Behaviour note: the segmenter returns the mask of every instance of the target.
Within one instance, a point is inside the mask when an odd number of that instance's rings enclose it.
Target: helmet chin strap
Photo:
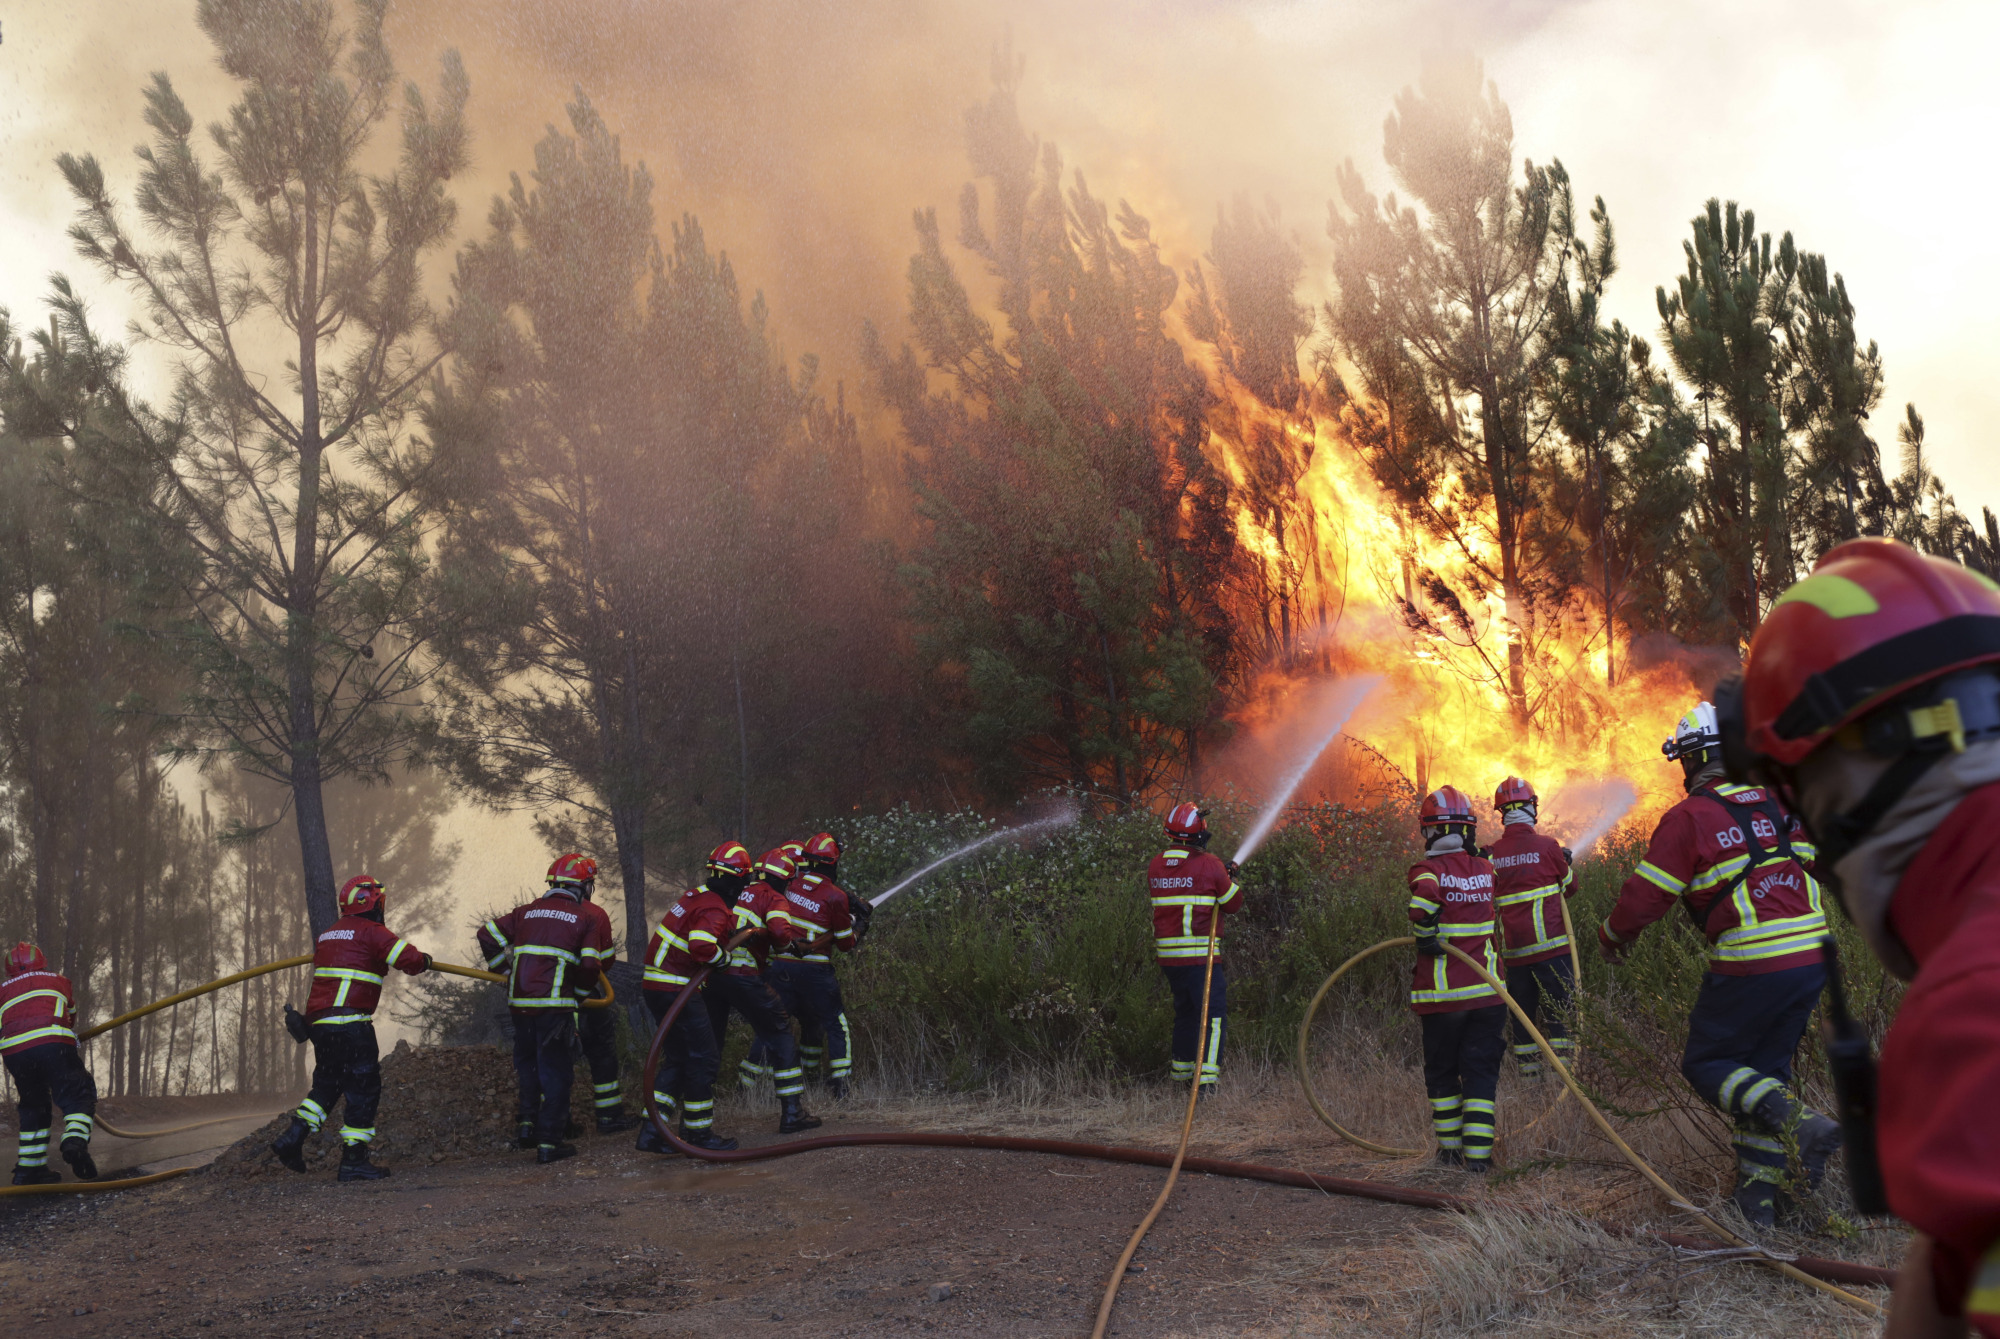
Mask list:
[[[1870,835],[1877,825],[1923,776],[1928,770],[1949,753],[1949,746],[1911,749],[1899,756],[1876,780],[1860,801],[1851,808],[1832,817],[1825,833],[1815,832],[1821,867],[1830,869]]]

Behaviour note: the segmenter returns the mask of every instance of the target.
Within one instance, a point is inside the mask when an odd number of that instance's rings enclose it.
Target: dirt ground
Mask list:
[[[243,1142],[194,1175],[135,1191],[95,1196],[0,1199],[0,1315],[32,1323],[36,1335],[351,1336],[573,1334],[691,1336],[895,1333],[1085,1335],[1115,1256],[1161,1186],[1160,1170],[1019,1154],[911,1149],[830,1150],[735,1168],[636,1154],[629,1135],[581,1139],[582,1157],[548,1168],[502,1148],[489,1100],[504,1089],[503,1057],[466,1054],[392,1064],[380,1125],[397,1175],[376,1185],[336,1185],[330,1160],[304,1177],[269,1168],[256,1116],[185,1138]],[[1525,1236],[1518,1225],[1471,1236],[1458,1217],[1244,1181],[1186,1176],[1125,1281],[1111,1332],[1127,1336],[1516,1333],[1861,1335],[1873,1328],[1759,1270],[1682,1262],[1660,1248]],[[979,1130],[1169,1146],[1179,1113],[1166,1089],[1114,1095],[1023,1093],[977,1099],[867,1094],[828,1115],[827,1131],[896,1128]],[[1197,1150],[1463,1192],[1459,1175],[1345,1157],[1281,1087],[1244,1080],[1204,1107]],[[717,1125],[753,1143],[775,1139],[772,1107],[724,1101]],[[205,1155],[102,1140],[100,1163],[148,1169]],[[1489,1192],[1497,1202],[1561,1204],[1560,1187],[1519,1180]],[[413,1080],[456,1073],[482,1094],[477,1112]],[[434,1134],[440,1123],[476,1127],[448,1148]],[[121,1125],[154,1117],[128,1103]],[[183,1107],[152,1122],[193,1118]]]

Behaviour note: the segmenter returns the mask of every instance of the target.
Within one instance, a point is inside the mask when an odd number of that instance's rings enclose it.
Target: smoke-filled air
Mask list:
[[[28,1251],[133,1264],[89,1295],[138,1316],[148,1272],[194,1281],[174,1325],[297,1330],[308,1310],[375,1333],[882,1324],[972,1333],[1862,1333],[1906,1238],[1836,1154],[1845,1070],[1800,1040],[1825,969],[1747,1011],[1797,1022],[1790,1051],[1699,1013],[1844,950],[1849,1036],[1863,1060],[1902,999],[1877,907],[1857,928],[1814,863],[1864,840],[1854,811],[1794,814],[1793,765],[1755,751],[1948,739],[1956,759],[1984,718],[1953,699],[1866,734],[1837,665],[1765,729],[1745,664],[1782,612],[1850,621],[1881,602],[1863,574],[1788,596],[1831,553],[2000,580],[1994,402],[1964,351],[1990,344],[1991,260],[1935,258],[1938,223],[1991,210],[1936,127],[2000,123],[1979,66],[1986,19],[1945,5],[1901,16],[1625,2],[110,0],[0,15],[0,1039],[18,1099],[16,1188],[58,1194],[186,1174],[178,1245],[0,1202],[0,1286],[57,1312]],[[435,1259],[366,1297],[294,1293],[295,1262],[241,1235],[306,1174],[339,1185],[394,1174],[487,1230],[523,1175],[604,1176],[585,1193],[604,1221],[507,1219],[504,1246],[456,1225]],[[401,1268],[419,1249],[371,1241],[383,1200],[313,1210],[342,1268]],[[1937,218],[1913,224],[1888,165],[1935,180]],[[1730,869],[1668,850],[1714,818]],[[708,1165],[870,1142],[749,1172]],[[841,1204],[839,1226],[800,1226],[785,1206]]]

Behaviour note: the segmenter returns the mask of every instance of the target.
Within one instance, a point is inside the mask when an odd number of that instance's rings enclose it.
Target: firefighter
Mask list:
[[[835,883],[843,850],[833,834],[820,832],[804,843],[804,869],[786,888],[791,918],[802,933],[772,960],[768,979],[786,1009],[801,1022],[800,1062],[807,1076],[817,1078],[823,1054],[828,1060],[827,1096],[837,1101],[846,1099],[853,1058],[852,1034],[830,952],[852,953],[867,913],[857,920],[856,905],[866,906]]]
[[[600,1135],[618,1133],[636,1128],[641,1120],[624,1110],[614,1013],[611,1007],[589,1009],[578,1007],[578,1028],[582,1049],[592,1077],[595,1130]],[[616,959],[615,941],[609,916],[593,899],[598,866],[594,859],[574,852],[558,857],[546,876],[550,887],[563,882],[578,889],[584,915],[591,920],[591,935],[582,952],[595,957],[604,975]],[[579,1003],[596,992],[587,990],[578,995]]]
[[[94,1078],[79,1056],[75,1027],[77,1019],[71,984],[65,976],[52,972],[38,947],[23,941],[10,950],[0,976],[0,1057],[17,1090],[18,1152],[11,1184],[25,1186],[60,1182],[61,1176],[46,1165],[56,1104],[65,1112],[60,1154],[79,1179],[92,1181],[98,1174],[89,1150],[97,1098]]]
[[[1485,855],[1494,868],[1494,901],[1499,925],[1507,991],[1547,1037],[1552,1047],[1567,1063],[1571,1048],[1567,1020],[1575,985],[1566,900],[1575,890],[1568,851],[1550,837],[1537,833],[1538,797],[1529,781],[1510,776],[1495,790],[1494,806],[1502,821],[1502,834]],[[1517,1019],[1513,1024],[1513,1052],[1520,1077],[1535,1081],[1541,1074],[1541,1050]]]
[[[1812,873],[1817,853],[1794,814],[1768,789],[1734,784],[1724,776],[1715,708],[1703,700],[1683,716],[1661,751],[1681,765],[1687,795],[1660,819],[1643,860],[1623,885],[1616,905],[1597,933],[1604,960],[1619,966],[1642,930],[1680,904],[1708,942],[1708,962],[1690,1018],[1681,1072],[1696,1092],[1734,1122],[1737,1171],[1733,1200],[1749,1224],[1772,1227],[1787,1160],[1786,1139],[1795,1140],[1809,1184],[1816,1187],[1840,1141],[1839,1125],[1800,1103],[1790,1088],[1793,1058],[1826,979],[1821,941],[1827,932],[1820,889]]]
[[[295,1172],[305,1172],[304,1141],[330,1118],[334,1103],[345,1100],[344,1121],[340,1132],[343,1150],[337,1178],[341,1182],[379,1180],[390,1176],[390,1171],[368,1160],[382,1087],[377,1038],[371,1019],[390,967],[415,976],[430,968],[432,958],[384,927],[385,891],[380,881],[358,874],[343,886],[336,901],[341,917],[315,940],[312,982],[305,1013],[315,1056],[311,1088],[286,1129],[270,1146],[281,1162]]]
[[[739,1084],[747,1096],[754,1093],[760,1079],[774,1079],[773,1069],[762,1041],[754,1039],[745,1057],[739,1064]],[[795,878],[805,862],[805,841],[793,840],[781,844],[776,850],[792,861]],[[823,1056],[822,1033],[809,1033],[815,1044],[815,1078],[817,1078],[818,1058]],[[802,1029],[811,1026],[802,1022]],[[766,965],[768,977],[768,959]]]
[[[1752,639],[1742,681],[1718,692],[1719,724],[1734,781],[1784,787],[1819,846],[1820,864],[1870,949],[1891,973],[1910,983],[1881,1047],[1877,1149],[1890,1207],[1916,1230],[1895,1288],[1887,1334],[1903,1339],[1976,1333],[2000,1339],[2000,1149],[1990,1137],[2000,1096],[2000,802],[2000,591],[1985,576],[1888,540],[1864,539],[1831,548],[1809,576],[1782,594]]]
[[[578,997],[592,994],[599,980],[602,946],[596,943],[596,922],[590,915],[574,870],[559,880],[553,867],[548,887],[542,897],[485,922],[478,933],[478,945],[490,969],[507,968],[518,1094],[517,1127],[522,1144],[532,1139],[539,1164],[549,1164],[577,1155],[576,1147],[566,1141],[574,1076],[572,1045],[577,1036]]]
[[[1492,986],[1443,948],[1447,941],[1498,976],[1499,963],[1495,953],[1494,867],[1474,847],[1475,819],[1468,795],[1446,785],[1427,795],[1420,809],[1420,835],[1425,844],[1425,858],[1409,868],[1407,915],[1414,924],[1417,954],[1409,1000],[1422,1028],[1425,1076],[1440,1164],[1482,1174],[1490,1170],[1498,1077],[1505,1047],[1502,1023],[1505,1010]]]
[[[700,968],[722,964],[734,922],[733,903],[754,872],[748,852],[740,843],[726,842],[709,853],[704,881],[680,896],[654,929],[648,948],[643,985],[646,1002],[657,1026]],[[692,992],[663,1042],[652,1096],[655,1109],[669,1123],[679,1114],[682,1138],[690,1144],[717,1152],[737,1148],[736,1141],[716,1135],[712,1129],[713,1085],[721,1066],[717,1037],[700,992]],[[635,1147],[642,1152],[673,1153],[649,1119],[642,1127]]]
[[[1200,1095],[1213,1096],[1218,1083],[1227,1009],[1226,973],[1222,953],[1222,917],[1242,907],[1242,891],[1235,882],[1236,867],[1205,850],[1211,835],[1205,821],[1205,811],[1190,803],[1177,804],[1164,823],[1170,845],[1149,862],[1148,883],[1157,960],[1167,982],[1175,1010],[1171,1052],[1171,1082],[1195,1082],[1204,979],[1208,979],[1208,1033],[1199,1076]],[[1207,968],[1211,925],[1214,929],[1215,955],[1212,976]]]
[[[788,1134],[819,1127],[822,1122],[802,1109],[804,1078],[790,1016],[763,974],[772,948],[789,944],[800,935],[784,890],[797,872],[793,860],[781,849],[773,849],[760,860],[753,871],[761,877],[745,886],[734,902],[732,933],[749,932],[749,938],[729,951],[723,968],[711,974],[703,993],[720,1055],[732,1011],[742,1014],[755,1033],[754,1045],[767,1060],[780,1106],[779,1134]]]

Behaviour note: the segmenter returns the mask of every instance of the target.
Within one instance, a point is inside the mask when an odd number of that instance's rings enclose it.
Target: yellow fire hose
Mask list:
[[[162,998],[79,1032],[78,1041],[83,1042],[161,1010],[262,975],[312,963],[313,955],[309,953],[252,967]],[[71,1181],[41,1186],[0,1187],[0,1196],[96,1192],[141,1186],[183,1175],[193,1169],[181,1168],[134,1178],[92,1182]],[[154,1130],[128,1131],[100,1118],[93,1124],[114,1137],[137,1140],[166,1136],[246,1118],[237,1114]],[[429,970],[470,978],[495,982],[507,982],[507,976],[482,969],[433,960]],[[581,1002],[584,1008],[603,1009],[615,1002],[615,990],[608,976],[599,975],[603,993]],[[267,1116],[280,1113],[249,1113]]]
[[[1601,1132],[1635,1170],[1666,1198],[1670,1206],[1690,1214],[1721,1240],[1756,1253],[1748,1258],[1831,1295],[1849,1306],[1875,1316],[1885,1315],[1883,1308],[1840,1287],[1808,1275],[1724,1226],[1695,1206],[1628,1145],[1578,1083],[1553,1046],[1496,977],[1485,966],[1455,946],[1445,942],[1445,951],[1474,970],[1496,993],[1518,1023],[1532,1037],[1547,1062]],[[1374,953],[1414,945],[1414,938],[1407,936],[1382,942],[1354,956],[1341,965],[1317,993],[1301,1027],[1299,1047],[1300,1080],[1308,1100],[1320,1118],[1350,1143],[1392,1156],[1421,1156],[1421,1151],[1397,1149],[1367,1141],[1344,1130],[1326,1112],[1313,1087],[1307,1063],[1306,1037],[1315,1012],[1332,984],[1353,965]]]
[[[1104,1339],[1119,1287],[1136,1250],[1163,1210],[1177,1182],[1186,1153],[1208,1053],[1207,1043],[1210,999],[1217,935],[1221,919],[1220,908],[1211,908],[1211,924],[1206,947],[1204,983],[1194,1069],[1182,1129],[1167,1180],[1149,1211],[1131,1237],[1117,1261],[1103,1296],[1090,1339]]]

